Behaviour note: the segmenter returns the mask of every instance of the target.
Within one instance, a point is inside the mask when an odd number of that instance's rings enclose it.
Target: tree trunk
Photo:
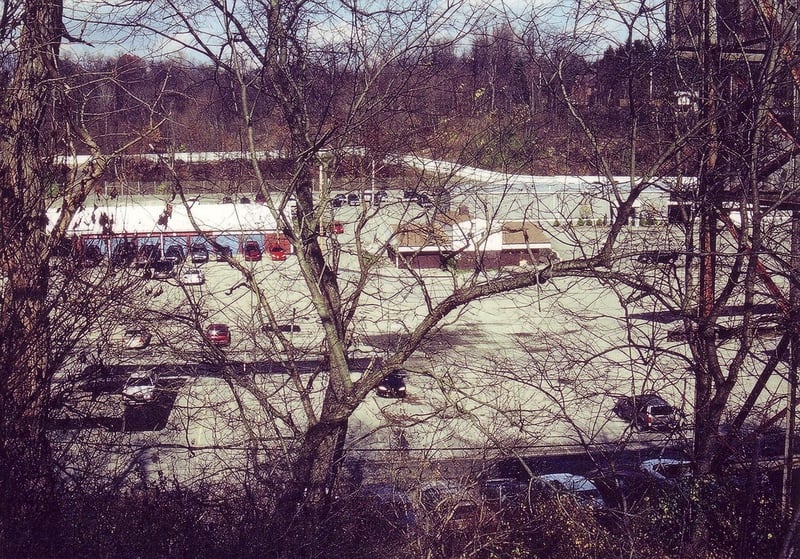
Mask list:
[[[51,534],[49,519],[53,519],[52,480],[45,426],[50,378],[48,313],[46,303],[49,280],[45,198],[50,181],[48,176],[54,155],[47,118],[58,76],[57,61],[62,30],[62,3],[50,0],[40,0],[23,3],[17,65],[11,82],[2,101],[2,132],[0,136],[0,203],[1,207],[0,268],[4,277],[0,326],[0,355],[2,371],[0,381],[0,534],[2,547],[10,556],[49,555],[45,534]]]

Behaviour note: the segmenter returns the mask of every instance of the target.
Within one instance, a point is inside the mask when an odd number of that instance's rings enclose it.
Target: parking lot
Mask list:
[[[353,456],[384,460],[392,450],[416,458],[447,458],[515,452],[560,451],[604,445],[681,446],[691,434],[690,427],[667,433],[637,432],[612,412],[618,396],[654,391],[690,416],[693,385],[680,341],[667,342],[668,322],[652,321],[645,301],[623,308],[617,294],[591,280],[557,279],[544,285],[475,302],[450,317],[406,365],[407,397],[395,400],[369,395],[350,420],[348,445]],[[84,342],[91,361],[101,358],[113,373],[102,385],[82,385],[73,416],[92,418],[81,426],[109,426],[135,448],[141,441],[170,448],[185,462],[202,449],[237,447],[244,443],[244,424],[256,417],[261,444],[278,448],[303,422],[304,413],[296,387],[286,374],[267,372],[253,364],[282,363],[291,358],[312,363],[324,357],[321,331],[295,259],[246,261],[239,254],[236,261],[251,273],[278,324],[291,326],[281,333],[290,344],[290,352],[264,327],[267,321],[257,293],[248,288],[239,269],[213,259],[199,265],[206,279],[201,285],[183,285],[177,278],[136,280],[135,288],[105,325]],[[425,294],[408,271],[393,267],[382,248],[399,220],[432,211],[403,201],[396,191],[380,208],[344,205],[331,211],[344,230],[328,238],[345,298],[360,296],[353,331],[352,357],[366,367],[372,357],[384,357],[404,334],[425,316]],[[190,372],[162,374],[158,400],[142,405],[124,404],[120,394],[127,372],[144,366],[168,370],[178,364]],[[436,301],[452,292],[454,278],[448,271],[426,270],[423,275],[427,296]],[[361,251],[373,254],[376,263],[358,294],[360,272],[354,234],[357,223],[361,225]],[[146,328],[153,337],[144,349],[125,349],[121,335],[130,328]],[[230,345],[218,348],[206,342],[205,328],[215,322],[230,326]],[[312,381],[310,370],[304,371],[312,401],[322,396],[324,373]],[[268,396],[273,413],[260,412],[253,393]],[[223,363],[235,363],[226,376],[209,371]],[[572,248],[555,238],[554,243],[563,254]],[[60,425],[77,426],[66,411]],[[655,362],[653,355],[666,349],[673,352]],[[119,277],[135,272],[122,269],[114,273]],[[643,318],[624,321],[626,313]]]

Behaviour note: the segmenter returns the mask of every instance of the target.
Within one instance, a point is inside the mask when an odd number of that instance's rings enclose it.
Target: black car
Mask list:
[[[159,245],[154,243],[147,243],[140,247],[135,261],[136,267],[149,267],[161,259],[161,249]]]
[[[677,251],[667,251],[654,250],[650,251],[645,251],[637,256],[637,261],[646,264],[673,264],[676,262],[680,255]]]
[[[376,388],[376,393],[379,397],[388,398],[404,398],[406,394],[406,386],[403,376],[399,373],[395,372],[388,375],[384,378]]]
[[[481,487],[484,500],[491,507],[498,510],[513,504],[523,502],[530,489],[530,483],[514,478],[490,478],[483,481]]]
[[[681,413],[657,394],[652,393],[639,395],[619,397],[612,411],[622,419],[628,421],[637,430],[673,430],[680,426]]]
[[[173,261],[164,259],[153,264],[152,268],[151,277],[155,279],[165,280],[174,277],[175,273],[175,266]]]
[[[605,502],[612,507],[627,512],[639,505],[656,487],[651,477],[638,470],[629,468],[619,468],[621,469],[592,470],[587,476],[594,484],[600,492]]]
[[[405,189],[403,193],[403,200],[408,201],[412,201],[416,200],[417,196],[417,191],[414,189]]]
[[[360,205],[360,198],[358,194],[356,193],[350,193],[347,197],[347,202],[349,206],[356,206]]]
[[[123,267],[130,266],[134,261],[136,254],[136,249],[134,244],[129,241],[123,241],[115,246],[112,252],[111,262],[114,267]]]
[[[220,245],[214,248],[214,252],[216,256],[215,259],[219,262],[223,262],[228,260],[232,258],[233,252],[231,248],[227,246]]]
[[[425,208],[429,208],[433,206],[433,202],[429,195],[421,193],[416,196],[416,202],[420,207]]]
[[[206,246],[202,244],[193,244],[190,248],[190,256],[191,262],[195,264],[199,264],[208,262],[209,258],[209,252]]]
[[[79,255],[79,264],[83,267],[90,268],[99,266],[103,258],[103,254],[99,246],[90,244],[83,248]]]
[[[347,202],[347,197],[343,194],[339,193],[341,194],[334,195],[336,196],[332,199],[332,205],[334,208],[338,208],[344,206]]]
[[[175,244],[168,246],[164,255],[164,259],[177,264],[182,263],[184,259],[184,252],[183,247]]]

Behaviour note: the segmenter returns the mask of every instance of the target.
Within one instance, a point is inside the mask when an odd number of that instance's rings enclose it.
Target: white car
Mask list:
[[[594,506],[601,507],[605,507],[605,503],[598,488],[588,479],[584,476],[568,473],[556,473],[537,476],[538,481],[543,482],[557,490],[572,494],[582,501]]]
[[[124,347],[127,349],[145,349],[149,344],[152,337],[150,333],[143,329],[127,329],[124,333]]]
[[[663,458],[644,460],[640,465],[640,470],[654,479],[662,482],[667,481],[673,481],[677,479],[689,477],[692,475],[692,466],[691,462],[687,460]]]
[[[205,277],[203,272],[198,268],[190,268],[183,273],[180,278],[183,285],[202,285],[205,281]]]
[[[139,371],[131,374],[123,388],[122,395],[125,402],[131,404],[144,404],[155,400],[157,393],[157,385],[158,377],[157,373],[150,371]]]

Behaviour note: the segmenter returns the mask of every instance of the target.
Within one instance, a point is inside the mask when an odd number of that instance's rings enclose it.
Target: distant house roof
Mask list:
[[[138,204],[128,200],[116,206],[100,206],[84,209],[75,215],[68,229],[68,234],[79,236],[90,235],[100,235],[169,234],[192,233],[198,230],[205,232],[248,232],[273,231],[277,229],[276,221],[268,207],[260,204],[196,204],[189,208],[181,204]],[[57,219],[60,210],[55,209],[48,212],[49,224],[53,225]]]
[[[502,241],[503,247],[522,246],[532,248],[550,248],[551,241],[540,227],[529,221],[508,221],[503,223],[502,228]]]

